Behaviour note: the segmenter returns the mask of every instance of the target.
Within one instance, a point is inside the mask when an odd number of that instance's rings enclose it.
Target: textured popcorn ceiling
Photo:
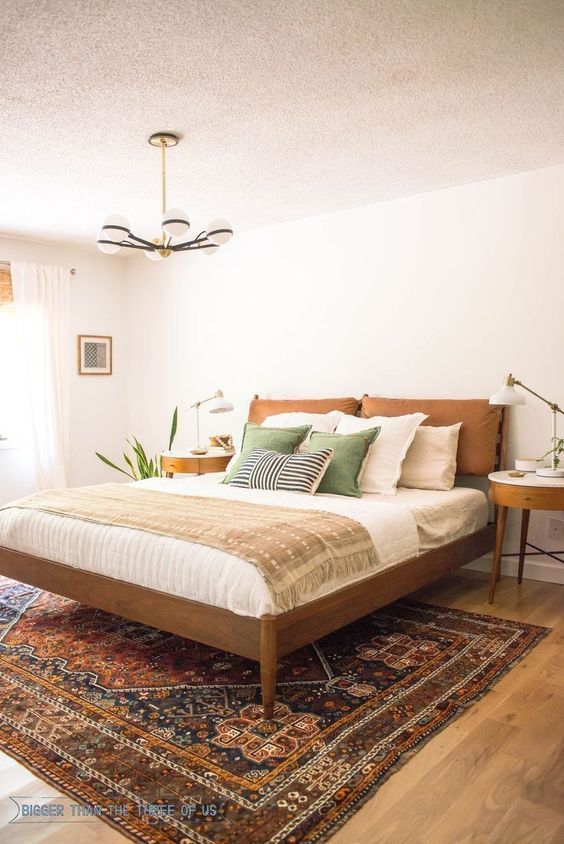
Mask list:
[[[159,153],[145,142],[149,134],[165,128],[182,134],[185,140],[169,154],[170,204],[186,209],[197,229],[215,216],[226,216],[240,230],[558,163],[564,162],[564,0],[216,0],[150,0],[3,0],[0,91],[0,233],[92,243],[102,219],[110,212],[126,213],[137,233],[154,237],[159,213]]]

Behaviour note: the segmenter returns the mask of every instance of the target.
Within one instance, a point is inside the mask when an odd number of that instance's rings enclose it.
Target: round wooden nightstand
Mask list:
[[[522,516],[519,558],[518,583],[522,582],[523,571],[530,513],[531,510],[564,510],[564,479],[540,477],[533,473],[527,473],[522,477],[511,477],[507,471],[490,473],[489,477],[489,498],[498,507],[496,541],[490,583],[489,603],[493,602],[495,593],[496,583],[500,575],[502,549],[508,508],[522,509]]]
[[[208,452],[204,455],[193,455],[188,450],[171,452],[163,452],[161,456],[161,461],[162,469],[166,474],[166,478],[172,478],[175,473],[202,474],[214,472],[221,472],[225,470],[235,451],[227,452],[221,448],[210,448]]]

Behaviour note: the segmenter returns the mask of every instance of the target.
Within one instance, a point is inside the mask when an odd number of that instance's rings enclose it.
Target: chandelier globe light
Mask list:
[[[206,255],[211,256],[217,252],[218,248],[228,242],[234,233],[231,226],[225,219],[215,219],[193,239],[177,241],[187,234],[191,226],[187,214],[179,208],[167,208],[166,159],[166,148],[176,146],[179,142],[179,137],[171,133],[161,132],[149,136],[148,143],[161,149],[161,202],[162,208],[160,221],[161,231],[159,236],[150,241],[133,234],[128,219],[120,214],[112,214],[105,219],[97,243],[100,251],[110,255],[119,253],[122,248],[142,250],[150,260],[161,261],[176,252],[202,251]]]
[[[172,237],[179,237],[184,235],[190,228],[190,223],[187,218],[187,216],[181,209],[168,209],[162,216],[161,224],[164,231]]]
[[[157,250],[151,251],[149,250],[145,250],[145,254],[148,259],[155,261],[159,261],[163,260],[163,256]]]
[[[97,242],[98,244],[98,248],[103,252],[107,254],[115,254],[119,252],[121,248],[121,244],[112,242],[109,240],[103,240],[99,239]]]

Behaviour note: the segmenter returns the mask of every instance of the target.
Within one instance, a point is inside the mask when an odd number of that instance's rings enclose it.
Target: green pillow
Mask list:
[[[326,448],[333,448],[333,457],[318,488],[316,493],[329,493],[354,497],[361,497],[362,493],[358,484],[358,480],[364,460],[370,446],[376,439],[380,432],[380,426],[347,435],[312,432],[309,447],[310,452]]]
[[[280,428],[266,427],[247,422],[244,427],[242,443],[240,453],[230,466],[229,471],[223,482],[227,484],[231,481],[244,461],[253,449],[258,447],[284,454],[293,454],[308,435],[311,429],[311,425],[288,428]]]

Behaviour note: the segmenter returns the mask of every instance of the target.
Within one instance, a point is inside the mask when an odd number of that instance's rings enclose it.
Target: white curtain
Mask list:
[[[70,311],[70,272],[62,268],[31,263],[11,262],[11,272],[13,293],[20,346],[27,382],[31,420],[31,434],[37,481],[39,489],[67,486],[70,346],[69,341]]]

